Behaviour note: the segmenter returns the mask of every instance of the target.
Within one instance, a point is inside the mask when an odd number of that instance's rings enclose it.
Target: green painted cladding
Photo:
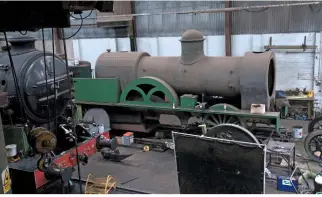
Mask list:
[[[98,79],[80,78],[79,78],[74,79],[75,96],[75,100],[78,101],[102,102],[114,103],[119,103],[120,87],[119,78],[110,78],[106,79],[102,78]]]

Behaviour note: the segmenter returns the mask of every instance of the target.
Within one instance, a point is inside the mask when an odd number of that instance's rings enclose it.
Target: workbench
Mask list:
[[[315,99],[312,97],[306,97],[292,96],[288,96],[287,98],[289,101],[291,105],[291,109],[292,107],[292,101],[293,103],[295,102],[300,103],[298,102],[305,103],[306,103],[306,107],[299,107],[302,108],[307,109],[308,118],[313,118],[311,119],[315,118],[314,101]],[[295,105],[294,108],[299,108],[298,105]],[[288,111],[290,111],[289,109]]]
[[[273,155],[279,157],[279,156],[287,162],[288,175],[290,176],[295,167],[295,159],[296,155],[295,150],[295,143],[289,142],[283,142],[275,141],[272,139],[268,142],[267,147],[267,152],[269,160],[267,164],[268,164],[267,167],[268,169],[271,165],[275,165],[272,162],[272,157]]]

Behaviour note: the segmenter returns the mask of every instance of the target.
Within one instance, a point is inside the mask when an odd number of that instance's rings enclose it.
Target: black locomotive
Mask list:
[[[0,53],[0,91],[8,92],[9,100],[9,105],[3,112],[3,118],[4,124],[11,124],[22,123],[27,120],[34,124],[41,124],[51,122],[65,111],[67,105],[70,99],[70,91],[66,69],[66,65],[64,61],[51,53],[38,50],[35,47],[35,38],[31,37],[20,37],[8,39],[11,45],[9,48],[5,47]],[[14,71],[12,70],[8,53],[8,50],[10,50],[14,67]],[[15,74],[17,79],[15,82]]]
[[[1,116],[3,124],[3,133],[6,145],[11,144],[17,145],[17,155],[13,156],[8,156],[10,174],[12,182],[12,189],[13,193],[36,193],[43,190],[50,183],[54,181],[64,181],[63,187],[68,182],[72,175],[72,169],[80,164],[87,164],[88,158],[98,150],[105,148],[113,155],[119,155],[119,151],[113,152],[117,146],[116,139],[109,139],[109,130],[99,132],[96,122],[80,122],[72,121],[76,115],[73,112],[74,106],[72,102],[72,82],[73,74],[65,61],[54,55],[53,53],[35,49],[35,43],[36,39],[31,37],[8,38],[6,45],[0,53],[0,92],[7,92],[9,99],[9,104],[1,109]],[[7,160],[1,159],[0,166],[7,166]],[[1,131],[0,133],[0,139],[3,138]],[[73,70],[79,70],[77,67]],[[61,166],[63,162],[65,166]]]

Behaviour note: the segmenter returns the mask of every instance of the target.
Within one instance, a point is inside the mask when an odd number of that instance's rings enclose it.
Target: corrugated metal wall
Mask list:
[[[316,32],[322,31],[322,16],[321,5],[303,6],[262,9],[232,12],[232,34],[254,34],[277,33]],[[163,37],[180,36],[185,30],[193,28],[200,30],[206,35],[224,35],[224,13],[205,13],[201,14],[177,14],[146,16],[140,16],[136,17],[137,37]],[[135,1],[135,13],[157,13],[173,11],[185,11],[224,8],[224,1]],[[87,18],[83,20],[84,27],[75,35],[74,39],[97,38],[118,38],[127,37],[127,27],[109,28],[103,28],[89,27],[85,25],[96,23],[96,12],[85,11],[82,16]],[[264,5],[269,4],[294,3],[290,1],[232,1],[232,7],[242,7],[252,5]],[[68,37],[77,31],[79,27],[65,28],[65,36]],[[41,31],[34,33],[29,33],[26,35],[34,36],[42,40]],[[51,39],[51,30],[45,30],[45,39]],[[71,24],[80,24],[80,20],[71,18]],[[20,33],[13,33],[9,35],[17,35]],[[74,16],[80,18],[77,14]]]
[[[174,14],[164,15],[144,16],[136,17],[137,37],[160,37],[177,36],[182,34],[185,30],[193,28],[202,31],[206,35],[217,35],[224,34],[224,13],[214,14],[210,14],[206,13],[204,14],[198,14],[194,15],[190,14],[189,15],[185,14],[179,15]],[[224,2],[218,1],[135,1],[135,13],[157,13],[175,11],[186,11],[207,9],[222,8],[224,7]]]
[[[279,8],[257,9],[233,12],[232,23],[232,34],[254,34],[277,33],[315,32],[322,30],[322,16],[321,5],[316,5],[310,6],[285,7]],[[136,18],[137,31],[138,37],[152,37],[175,36],[180,36],[184,30],[194,28],[200,30],[206,35],[224,35],[224,13],[206,13],[204,14],[185,14],[177,15],[173,14],[161,16],[141,16]],[[156,13],[172,11],[184,11],[210,9],[220,8],[224,7],[224,1],[190,1],[170,2],[164,1],[136,1],[136,13]],[[242,7],[252,5],[280,4],[283,3],[295,3],[290,1],[233,1],[232,7]]]
[[[253,34],[276,33],[285,33],[308,32],[318,32],[322,30],[322,17],[321,4],[319,5],[305,6],[283,7],[277,8],[259,9],[255,9],[244,11],[233,12],[232,25],[232,34]],[[253,5],[260,5],[290,3],[295,3],[295,1],[233,1],[232,6],[235,7],[241,7]],[[296,1],[297,4],[301,1]]]

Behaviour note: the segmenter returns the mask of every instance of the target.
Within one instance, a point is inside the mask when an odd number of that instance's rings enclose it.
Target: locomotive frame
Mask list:
[[[186,94],[178,97],[176,93],[171,86],[159,78],[146,76],[136,79],[125,85],[122,92],[121,90],[119,78],[101,78],[97,79],[81,78],[74,78],[75,96],[75,103],[77,106],[77,113],[78,119],[82,117],[83,112],[83,108],[92,107],[94,106],[104,108],[109,114],[109,108],[114,107],[141,111],[149,110],[166,114],[174,114],[182,112],[191,114],[192,115],[200,116],[204,119],[206,119],[212,115],[219,115],[219,119],[223,117],[219,122],[220,124],[233,123],[226,121],[232,117],[236,117],[243,122],[264,122],[269,125],[274,125],[274,130],[278,135],[280,132],[280,112],[267,112],[264,114],[254,114],[250,113],[250,110],[242,110],[228,104],[222,103],[213,105],[208,108],[196,108],[198,105],[197,99],[198,95]],[[162,95],[166,98],[167,102],[160,102],[152,101],[151,97],[157,93]],[[134,100],[128,99],[129,94],[134,91],[141,96],[141,100]],[[149,87],[149,91],[141,89],[142,86]],[[247,125],[240,125],[244,127]]]

